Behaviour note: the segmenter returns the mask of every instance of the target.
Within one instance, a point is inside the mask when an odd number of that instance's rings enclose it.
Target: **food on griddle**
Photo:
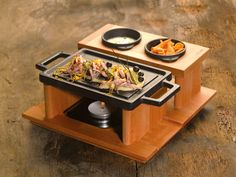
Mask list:
[[[133,69],[134,72],[138,72],[139,71],[139,67],[138,66],[134,66]]]
[[[179,42],[175,43],[170,40],[172,39],[169,39],[165,40],[160,40],[160,43],[157,45],[151,48],[151,52],[156,53],[154,54],[167,55],[173,55],[183,50],[184,48],[184,47],[183,43]]]
[[[139,82],[143,82],[144,80],[144,78],[143,77],[139,77],[138,80]]]
[[[142,72],[138,72],[138,76],[144,76],[144,73]]]
[[[65,79],[66,77],[70,81],[74,82],[79,80],[88,82],[94,85],[95,84],[98,88],[103,89],[107,89],[111,91],[115,90],[116,91],[131,91],[143,88],[144,82],[144,73],[138,71],[140,70],[138,66],[130,67],[126,65],[120,64],[116,64],[109,62],[107,62],[101,59],[87,60],[81,56],[77,55],[72,58],[72,61],[63,66],[58,68],[54,71],[53,76],[56,77]]]

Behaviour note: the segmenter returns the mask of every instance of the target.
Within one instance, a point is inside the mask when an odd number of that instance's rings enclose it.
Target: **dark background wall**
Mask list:
[[[84,176],[109,177],[152,176],[159,177],[236,177],[236,60],[236,0],[230,0],[119,0],[39,0],[35,1],[25,0],[0,0],[0,144],[0,177],[80,177]],[[192,123],[172,140],[162,151],[146,164],[140,164],[128,159],[57,134],[33,125],[21,117],[21,113],[29,107],[43,100],[43,92],[42,85],[38,80],[38,72],[34,67],[35,63],[59,50],[70,52],[76,51],[76,43],[86,36],[107,23],[111,23],[134,28],[144,31],[171,37],[212,48],[208,60],[204,63],[202,81],[203,85],[217,90],[218,94]]]

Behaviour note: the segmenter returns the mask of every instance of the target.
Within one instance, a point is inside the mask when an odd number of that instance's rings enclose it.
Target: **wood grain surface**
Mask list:
[[[132,176],[139,177],[223,177],[236,177],[236,159],[236,52],[235,48],[236,42],[236,4],[235,0],[141,0],[82,0],[78,1],[68,0],[34,1],[24,0],[18,1],[8,0],[1,0],[0,13],[0,43],[0,134],[0,176],[11,177],[79,177],[84,176],[95,177],[128,177]],[[217,90],[217,95],[194,120],[163,149],[160,154],[144,165],[120,156],[43,129],[21,118],[21,113],[29,107],[38,103],[43,100],[43,86],[38,79],[38,71],[34,68],[34,64],[46,57],[60,50],[71,52],[77,50],[77,42],[92,32],[108,23],[117,24],[121,26],[128,26],[139,30],[170,37],[204,46],[210,48],[209,56],[202,67],[202,85]]]

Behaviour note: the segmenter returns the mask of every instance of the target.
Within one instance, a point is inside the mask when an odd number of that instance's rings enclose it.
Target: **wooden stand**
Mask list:
[[[154,66],[169,70],[175,75],[175,82],[181,86],[181,91],[175,96],[174,100],[167,103],[160,107],[142,104],[132,111],[122,110],[122,137],[121,139],[113,128],[101,129],[83,122],[72,119],[63,114],[64,110],[79,100],[79,96],[51,86],[44,85],[45,99],[45,103],[29,108],[22,116],[26,118],[38,125],[55,131],[62,134],[88,143],[96,146],[122,155],[141,162],[146,162],[158,151],[177,133],[196,115],[211,98],[215,95],[216,91],[201,86],[201,68],[202,62],[206,57],[209,49],[197,45],[186,43],[187,50],[185,55],[180,59],[173,63],[166,63],[152,59],[145,55],[144,50],[144,46],[147,42],[160,36],[150,34],[142,32],[142,42],[131,50],[127,51],[115,51],[119,56]],[[112,54],[111,50],[101,44],[101,35],[106,31],[112,28],[117,28],[118,26],[108,24],[78,43],[79,48],[85,47]],[[164,89],[154,94],[152,97],[158,97],[166,90]]]

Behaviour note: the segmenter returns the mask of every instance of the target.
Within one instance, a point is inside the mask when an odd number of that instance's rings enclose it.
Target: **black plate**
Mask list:
[[[136,45],[141,41],[141,34],[137,31],[133,29],[127,28],[115,28],[117,29],[113,29],[106,32],[102,35],[102,40],[103,44],[109,47],[121,50],[126,50],[130,49]],[[109,43],[109,39],[113,38],[116,37],[128,37],[133,39],[135,41],[131,42],[122,44],[118,44],[110,42]]]
[[[156,39],[151,41],[145,45],[145,51],[147,55],[153,58],[163,60],[161,61],[169,62],[173,62],[180,58],[182,56],[183,56],[186,51],[186,47],[184,43],[180,41],[175,39],[171,39],[172,42],[175,43],[179,42],[183,44],[184,45],[184,49],[181,51],[173,55],[164,55],[156,54],[152,52],[151,51],[151,47],[153,47],[159,44],[160,42],[160,40],[166,40],[169,38],[163,38],[161,39]]]
[[[79,51],[71,55],[63,52],[59,52],[54,55],[50,57],[45,59],[37,64],[36,63],[36,68],[42,71],[39,78],[41,82],[47,85],[51,85],[59,88],[65,90],[72,92],[81,96],[95,100],[103,101],[120,108],[125,109],[131,110],[138,106],[139,104],[144,103],[159,106],[163,104],[167,101],[178,92],[180,88],[179,85],[170,82],[171,78],[171,72],[154,67],[149,66],[121,58],[118,59],[117,57],[103,53],[88,49],[80,49]],[[90,59],[101,58],[101,59],[119,64],[125,64],[131,67],[137,66],[144,72],[145,78],[145,83],[142,90],[138,91],[126,92],[122,93],[122,92],[111,94],[102,91],[97,88],[86,82],[73,82],[63,79],[54,77],[53,72],[59,67],[64,66],[68,62],[72,60],[75,55],[81,55],[85,58],[89,60]],[[149,97],[162,87],[166,87],[170,89],[163,95],[158,99]],[[47,65],[51,62],[61,57],[66,59],[48,69]]]

